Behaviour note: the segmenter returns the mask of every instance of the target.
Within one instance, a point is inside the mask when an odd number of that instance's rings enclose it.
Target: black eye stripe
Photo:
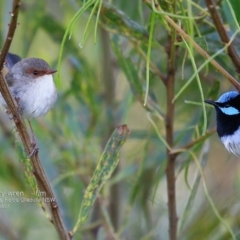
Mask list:
[[[236,102],[234,101],[230,101],[232,102],[224,102],[226,103],[217,102],[217,105],[221,108],[227,108],[231,107],[239,109],[240,108],[240,104],[236,104]]]

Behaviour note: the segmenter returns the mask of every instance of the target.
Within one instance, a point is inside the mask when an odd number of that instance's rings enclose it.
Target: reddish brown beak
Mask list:
[[[53,74],[58,71],[56,70],[48,69],[46,73],[47,74]]]

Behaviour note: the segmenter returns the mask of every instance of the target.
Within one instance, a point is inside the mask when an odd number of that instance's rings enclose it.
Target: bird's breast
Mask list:
[[[240,126],[234,133],[230,135],[226,135],[221,137],[221,140],[227,150],[232,153],[236,155],[236,156],[240,156]]]
[[[56,88],[53,80],[52,75],[44,75],[35,80],[35,81],[14,89],[14,87],[12,90],[13,94],[18,100],[18,102],[20,106],[24,116],[28,118],[37,117],[44,115],[51,109],[54,104],[56,100],[57,96]]]

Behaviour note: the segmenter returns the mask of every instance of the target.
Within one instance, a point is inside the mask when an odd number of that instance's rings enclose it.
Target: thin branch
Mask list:
[[[220,37],[223,43],[227,44],[231,41],[230,40],[225,29],[218,13],[216,9],[216,7],[215,3],[211,0],[205,0],[207,6],[210,13],[215,26]],[[228,54],[234,65],[236,69],[237,73],[240,73],[240,59],[233,45],[233,43],[232,43],[227,46],[227,50]]]
[[[17,26],[17,21],[20,4],[20,0],[14,0],[13,3],[12,12],[10,13],[11,17],[11,23],[9,25],[9,30],[3,47],[1,52],[0,53],[0,66],[1,66],[0,70],[2,70],[3,66],[3,64],[5,61],[6,56],[10,47],[14,34],[15,30]]]
[[[33,169],[33,174],[35,175],[37,183],[38,183],[39,189],[45,192],[47,197],[54,200],[50,203],[48,203],[49,208],[51,212],[52,221],[59,235],[60,239],[65,240],[69,240],[70,238],[68,233],[61,218],[59,209],[54,195],[49,182],[47,178],[43,168],[37,152],[30,157]],[[14,100],[11,94],[7,84],[5,80],[3,72],[1,70],[0,79],[0,91],[13,117],[14,122],[18,131],[19,135],[28,155],[30,155],[33,150],[33,147],[31,143],[31,139],[29,135],[23,119],[21,115],[19,114],[17,105]],[[20,0],[14,0],[13,3],[11,15],[11,21],[9,25],[9,30],[2,50],[0,56],[0,69],[2,70],[5,59],[10,47],[17,25],[17,21],[20,4]]]
[[[201,135],[201,136],[195,139],[183,146],[176,149],[172,149],[170,153],[176,157],[184,151],[188,150],[189,149],[198,143],[206,139],[215,132],[216,132],[216,128],[214,128],[209,130],[208,130],[205,135]]]

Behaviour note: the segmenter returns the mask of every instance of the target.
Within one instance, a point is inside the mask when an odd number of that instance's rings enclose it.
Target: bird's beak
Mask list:
[[[46,73],[47,74],[52,74],[58,71],[56,70],[48,69]]]
[[[205,100],[204,102],[211,105],[216,106],[217,106],[217,102],[216,102],[212,100]]]

